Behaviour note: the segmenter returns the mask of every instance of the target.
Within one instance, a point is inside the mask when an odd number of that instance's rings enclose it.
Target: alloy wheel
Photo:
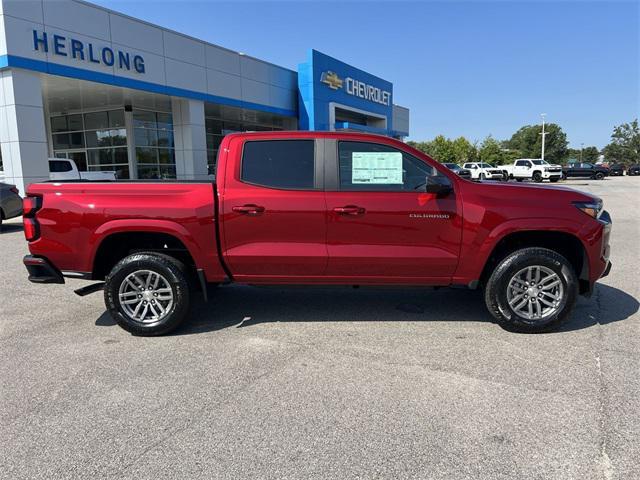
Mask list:
[[[517,315],[530,321],[535,322],[547,319],[557,312],[561,307],[564,294],[564,287],[559,275],[549,268],[539,265],[534,265],[522,269],[512,276],[508,284],[507,291],[507,300],[510,307]]]
[[[142,323],[153,323],[161,320],[169,314],[174,301],[174,296],[172,288],[166,278],[157,272],[150,270],[138,270],[128,275],[120,284],[118,295],[119,302],[126,315],[133,320]]]

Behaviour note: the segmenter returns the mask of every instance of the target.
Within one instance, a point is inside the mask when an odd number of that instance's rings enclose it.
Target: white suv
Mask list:
[[[501,169],[493,167],[493,166],[487,163],[481,162],[470,162],[464,164],[462,168],[469,170],[471,174],[472,179],[477,180],[483,180],[487,179],[496,180],[503,180],[504,176],[503,172]]]

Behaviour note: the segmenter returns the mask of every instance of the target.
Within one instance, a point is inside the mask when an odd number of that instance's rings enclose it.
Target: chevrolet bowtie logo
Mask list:
[[[320,81],[328,85],[331,89],[335,90],[342,89],[343,81],[335,72],[329,71],[322,73]]]

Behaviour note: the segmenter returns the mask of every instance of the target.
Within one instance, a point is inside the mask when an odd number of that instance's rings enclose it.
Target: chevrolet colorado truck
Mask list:
[[[48,182],[29,185],[24,204],[24,231],[31,254],[23,258],[32,283],[64,283],[66,278],[102,281],[77,290],[80,295],[103,289],[106,308],[122,328],[137,335],[160,335],[175,329],[188,315],[190,302],[200,289],[206,302],[208,285],[235,282],[245,284],[451,286],[482,289],[487,308],[502,326],[513,331],[536,332],[549,330],[567,318],[579,294],[589,295],[598,279],[608,273],[611,221],[599,198],[570,189],[550,186],[470,182],[417,150],[391,138],[365,134],[329,132],[258,132],[226,135],[219,150],[215,182]]]

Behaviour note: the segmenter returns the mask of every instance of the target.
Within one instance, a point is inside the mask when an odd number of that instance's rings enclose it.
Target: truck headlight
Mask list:
[[[601,199],[596,201],[588,202],[572,202],[576,207],[588,215],[595,219],[599,218],[603,208],[603,203]]]

